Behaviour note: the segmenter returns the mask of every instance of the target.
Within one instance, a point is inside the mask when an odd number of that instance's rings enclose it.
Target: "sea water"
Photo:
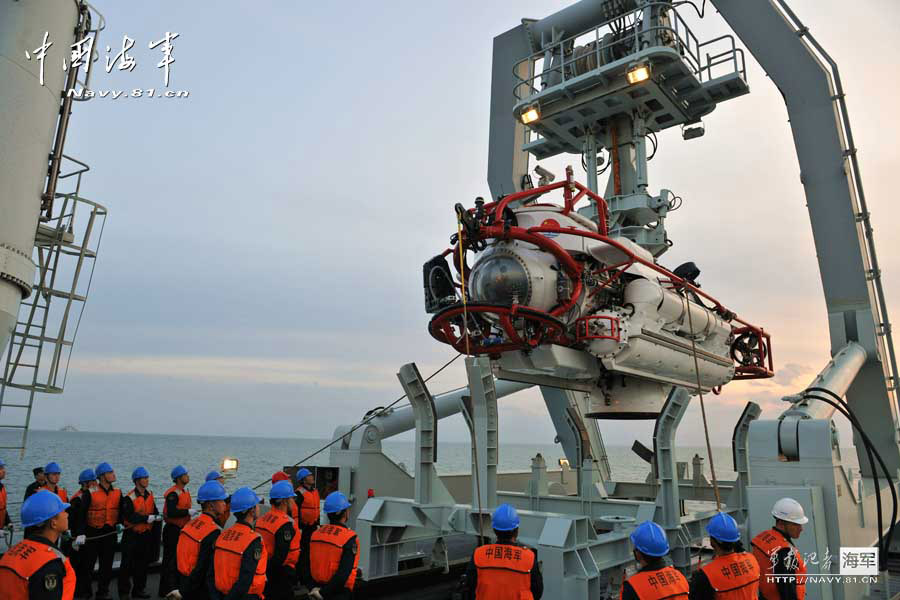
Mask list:
[[[62,472],[60,483],[71,495],[78,489],[77,478],[81,470],[94,467],[101,461],[109,462],[116,471],[118,488],[131,490],[131,473],[136,466],[143,466],[151,473],[150,488],[159,500],[171,484],[169,474],[174,465],[183,464],[188,470],[192,479],[188,487],[194,492],[203,481],[207,472],[220,469],[223,457],[238,458],[239,467],[234,477],[229,479],[226,486],[231,491],[242,486],[255,486],[270,479],[272,474],[285,466],[300,462],[310,465],[329,465],[329,451],[325,450],[311,458],[305,459],[330,442],[326,439],[291,439],[244,437],[42,431],[30,431],[25,457],[21,459],[16,451],[0,451],[0,457],[7,463],[5,480],[12,518],[17,522],[20,503],[27,485],[33,481],[32,468],[54,461],[60,464]],[[538,453],[542,454],[549,469],[558,468],[559,459],[565,457],[560,445],[502,444],[499,453],[499,472],[528,471],[533,457]],[[613,479],[619,481],[644,482],[650,467],[627,447],[609,447],[607,451]],[[438,471],[442,474],[465,473],[470,472],[471,450],[468,443],[440,442],[438,449]],[[414,467],[414,442],[388,441],[383,443],[384,452],[393,460],[404,465],[410,473]],[[729,448],[713,448],[717,475],[722,480],[733,479],[731,452]],[[706,449],[683,447],[677,450],[677,459],[689,463],[695,454],[706,457]],[[0,436],[0,445],[9,445],[13,438]],[[709,478],[708,460],[704,460],[704,470]],[[268,486],[262,486],[260,492],[267,491]]]

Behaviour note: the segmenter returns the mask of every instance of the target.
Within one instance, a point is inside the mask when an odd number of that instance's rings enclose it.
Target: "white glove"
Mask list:
[[[175,589],[171,591],[166,595],[166,599],[173,600],[182,600],[182,594],[181,596],[179,589]]]
[[[324,600],[320,593],[320,588],[316,587],[309,591],[308,596],[316,600]]]
[[[194,518],[198,516],[201,512],[201,510],[196,508],[192,508],[190,509],[189,510],[189,514],[191,518]]]
[[[162,521],[162,516],[157,514],[153,515],[149,515],[147,520],[148,524],[151,524],[155,522],[159,522]]]
[[[86,542],[86,536],[82,534],[76,537],[72,544],[73,550],[79,550],[81,546],[83,546]]]

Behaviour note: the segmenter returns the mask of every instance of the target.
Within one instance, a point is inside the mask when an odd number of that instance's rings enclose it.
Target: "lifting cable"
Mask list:
[[[705,408],[704,397],[702,392],[700,379],[698,354],[696,346],[695,334],[692,317],[691,303],[689,298],[685,295],[685,304],[688,315],[689,326],[691,338],[691,343],[697,386],[697,391],[699,395],[702,419],[705,437],[706,448],[709,461],[716,506],[717,511],[721,512],[722,508],[722,504],[710,441],[708,423]]]
[[[342,435],[332,440],[311,454],[290,466],[297,467],[329,448],[376,418],[384,415],[392,408],[407,397],[405,393],[385,407],[379,410],[370,416],[365,418],[359,423]],[[426,378],[423,382],[427,382],[440,373],[462,355],[458,354],[451,359]],[[267,484],[271,483],[271,479],[267,479],[252,488],[255,490]]]
[[[468,326],[467,303],[465,284],[466,284],[465,265],[465,248],[463,243],[462,230],[462,220],[458,217],[458,234],[459,256],[459,268],[461,288],[461,295],[463,307],[464,325],[464,332],[466,344],[466,354],[470,355],[470,338]]]

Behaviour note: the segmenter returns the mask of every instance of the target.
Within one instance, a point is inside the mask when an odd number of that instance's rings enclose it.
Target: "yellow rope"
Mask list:
[[[460,275],[462,300],[464,311],[464,332],[466,344],[466,354],[470,356],[470,345],[468,328],[467,309],[467,304],[465,284],[465,261],[464,248],[462,234],[462,226],[461,219],[458,219],[458,233],[459,255],[459,269]]]

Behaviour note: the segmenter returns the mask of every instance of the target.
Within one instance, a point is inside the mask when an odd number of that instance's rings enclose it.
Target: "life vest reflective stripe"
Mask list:
[[[146,496],[140,496],[134,488],[127,496],[132,502],[135,513],[144,516],[148,516],[152,514],[155,507],[155,501],[152,492],[147,492]],[[148,523],[142,523],[132,526],[131,531],[138,533],[145,533],[151,530],[151,525]]]
[[[7,515],[7,491],[6,487],[0,484],[0,527],[5,526]]]
[[[320,520],[320,498],[318,490],[314,490],[310,491],[301,486],[297,490],[300,500],[299,507],[300,519],[302,526],[318,525]]]
[[[174,485],[165,492],[164,499],[167,499],[170,494],[174,492],[178,495],[177,509],[190,510],[192,501],[190,494],[187,490],[176,485]],[[169,517],[167,513],[169,504],[165,501],[163,512],[164,520],[166,524],[170,524],[182,528],[191,520],[190,516],[178,517]]]
[[[63,487],[57,485],[56,489],[51,488],[49,484],[48,484],[40,488],[51,492],[57,494],[61,500],[65,503],[69,503],[69,499],[67,494],[67,490]]]
[[[237,523],[220,534],[216,542],[214,554],[215,586],[220,593],[227,594],[238,580],[242,558],[249,545],[255,540],[261,537],[244,523]],[[263,597],[266,580],[267,555],[265,545],[260,543],[260,555],[257,559],[257,567],[248,594]]]
[[[351,591],[355,583],[359,558],[359,541],[355,532],[346,527],[338,525],[327,525],[317,529],[310,537],[310,572],[312,577],[317,583],[326,584],[337,573],[344,545],[353,538],[356,547],[354,566],[344,586]]]
[[[262,517],[258,519],[255,525],[255,529],[261,536],[268,555],[270,558],[274,555],[276,542],[276,536],[279,529],[286,524],[290,523],[291,526],[290,531],[292,535],[288,553],[283,564],[287,565],[291,567],[296,567],[297,562],[299,555],[299,546],[300,540],[298,535],[296,535],[296,528],[292,520],[287,514],[273,509],[268,512]]]
[[[751,553],[741,552],[720,556],[701,568],[715,592],[716,600],[756,600],[758,596],[760,570],[756,559]]]
[[[59,582],[47,580],[44,585],[62,585],[62,600],[72,600],[74,596],[76,576],[74,570],[66,557],[55,547],[36,541],[27,539],[18,543],[5,553],[0,561],[0,591],[4,600],[29,600],[29,578],[51,561],[57,559],[62,560],[65,570],[64,580]]]
[[[476,599],[505,600],[533,600],[531,589],[531,572],[534,567],[535,555],[531,549],[520,546],[507,544],[487,544],[476,549],[474,555],[474,563],[477,569],[477,578]]]
[[[92,528],[99,529],[106,525],[113,526],[117,524],[119,520],[119,508],[121,497],[121,490],[117,489],[111,489],[108,493],[101,485],[96,488],[91,490],[91,502],[87,514],[87,525]]]
[[[210,515],[203,513],[186,524],[181,530],[177,544],[176,555],[177,569],[183,576],[189,576],[194,570],[197,564],[201,545],[206,538],[217,531],[221,532],[221,528]]]
[[[680,600],[687,600],[689,592],[689,584],[683,575],[672,567],[668,566],[661,569],[648,571],[640,571],[626,580],[641,600],[662,600],[666,598],[674,598]]]
[[[751,543],[753,554],[758,563],[760,572],[759,594],[767,600],[781,600],[775,581],[772,577],[774,573],[774,558],[781,549],[790,548],[796,561],[796,591],[798,600],[804,600],[805,594],[805,578],[801,576],[808,572],[803,558],[790,541],[780,532],[774,528],[762,532],[755,537]]]

